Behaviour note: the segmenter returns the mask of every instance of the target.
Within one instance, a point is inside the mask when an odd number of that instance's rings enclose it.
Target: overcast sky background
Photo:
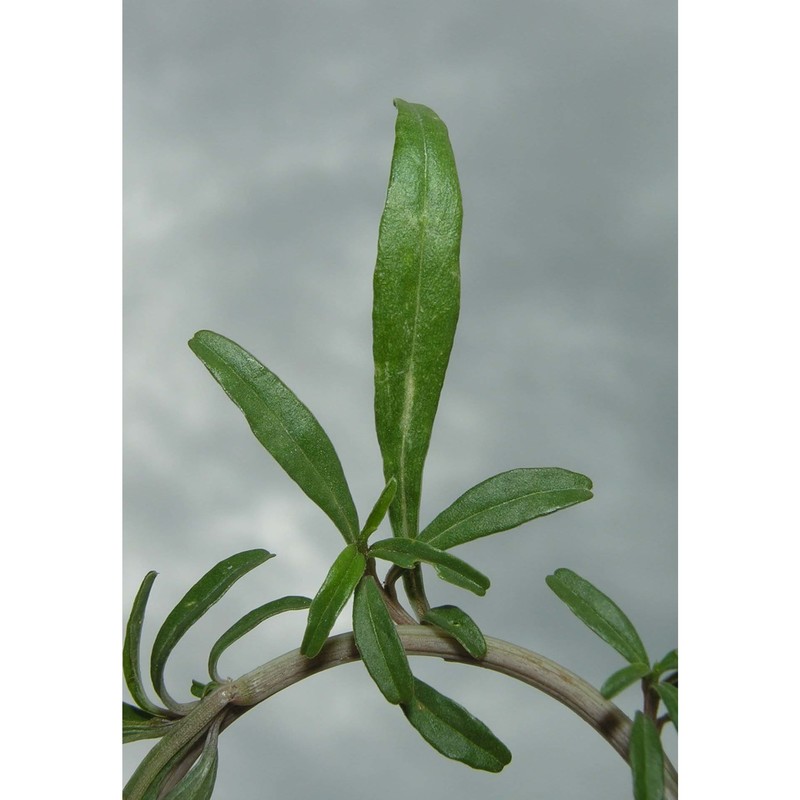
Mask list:
[[[254,606],[284,594],[314,594],[342,543],[338,532],[258,445],[240,414],[185,344],[196,330],[208,327],[234,339],[274,370],[316,414],[337,449],[363,519],[383,486],[372,412],[371,277],[393,143],[396,96],[433,107],[449,127],[464,198],[461,317],[424,476],[422,524],[485,477],[518,466],[560,466],[590,475],[596,487],[593,501],[466,546],[458,553],[493,578],[492,589],[480,599],[428,577],[431,600],[461,604],[488,634],[516,642],[553,658],[597,685],[623,664],[619,656],[579,623],[545,585],[544,576],[566,565],[607,591],[636,623],[653,658],[677,643],[676,226],[676,10],[673,3],[638,0],[562,0],[523,2],[136,2],[125,4],[125,410],[125,610],[147,570],[158,570],[144,633],[147,647],[167,612],[200,575],[225,555],[261,546],[278,555],[237,584],[176,650],[167,678],[181,700],[192,678],[203,679],[208,648],[220,632]],[[515,759],[498,777],[477,772],[437,755],[380,695],[360,664],[338,668],[293,687],[246,715],[222,736],[216,797],[243,800],[268,797],[406,797],[409,789],[437,796],[522,798],[629,797],[631,777],[623,762],[597,734],[556,702],[502,676],[464,666],[414,659],[414,673],[475,712],[511,748]],[[222,673],[236,676],[300,643],[305,615],[296,612],[266,623],[222,657]],[[126,774],[152,744],[127,744]],[[639,701],[633,689],[618,702],[630,714]]]

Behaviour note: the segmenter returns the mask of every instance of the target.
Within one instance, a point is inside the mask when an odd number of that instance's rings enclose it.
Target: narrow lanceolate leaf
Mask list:
[[[386,202],[380,225],[377,261],[374,276],[373,336],[376,429],[383,459],[385,479],[395,476],[398,483],[397,497],[389,512],[394,534],[406,537],[417,536],[422,473],[459,314],[460,282],[459,258],[462,215],[461,197],[455,163],[446,127],[440,118],[429,108],[397,99],[395,143]]]
[[[546,578],[547,584],[581,621],[615,649],[632,664],[643,663],[649,664],[649,658],[638,634],[629,619],[614,602],[590,583],[569,569],[561,568]]]
[[[213,681],[223,682],[218,672],[218,661],[223,652],[231,645],[262,622],[271,617],[286,611],[307,609],[311,604],[311,598],[299,596],[288,596],[267,603],[248,613],[222,634],[213,646],[210,652],[208,666],[209,674]]]
[[[151,655],[151,678],[158,694],[167,704],[169,696],[164,685],[164,672],[167,659],[178,642],[194,623],[202,617],[227,591],[234,583],[254,568],[274,556],[264,549],[254,549],[239,553],[220,562],[205,574],[185,595],[164,621],[155,639]]]
[[[392,477],[388,481],[378,500],[372,510],[359,536],[360,541],[365,542],[369,539],[370,535],[375,532],[383,520],[395,496],[397,488],[396,478]]]
[[[677,730],[678,728],[678,688],[672,684],[664,683],[657,683],[652,686],[663,701],[670,719]]]
[[[650,672],[649,664],[636,663],[627,666],[612,674],[603,684],[600,690],[601,694],[607,699],[610,699],[642,678]]]
[[[664,800],[664,770],[663,751],[659,735],[653,722],[641,712],[637,710],[631,731],[629,749],[629,760],[632,772],[634,796],[635,800]]]
[[[395,538],[376,541],[368,551],[369,557],[385,559],[403,568],[411,568],[419,562],[427,563],[435,567],[440,578],[446,581],[479,595],[483,596],[490,585],[489,579],[472,566],[450,554],[419,540]]]
[[[231,340],[210,331],[199,331],[188,344],[229,396],[242,411],[255,436],[306,494],[327,514],[348,542],[356,541],[359,529],[357,514],[339,459],[328,436],[311,412],[281,380],[249,353]]]
[[[446,757],[460,761],[474,768],[498,773],[511,761],[511,754],[507,747],[491,732],[487,726],[461,706],[423,682],[414,678],[414,699],[402,708],[409,721],[430,745]]]
[[[135,598],[126,628],[126,633],[123,648],[123,673],[126,684],[134,701],[144,710],[156,715],[169,713],[154,704],[147,695],[142,684],[140,661],[140,650],[141,632],[147,603],[153,583],[157,575],[156,571],[151,571],[145,576]]]
[[[653,673],[658,676],[665,672],[678,669],[678,650],[674,649],[653,665]]]
[[[422,621],[433,625],[456,639],[473,658],[480,659],[486,655],[486,642],[480,630],[473,620],[463,611],[457,607],[449,604],[429,609],[423,617]]]
[[[413,678],[406,654],[377,585],[371,576],[364,576],[356,589],[353,610],[353,624],[356,646],[369,673],[386,699],[394,704],[411,702],[413,695]]]
[[[127,703],[123,702],[122,715],[123,744],[143,739],[158,738],[165,734],[177,722],[173,720],[167,720],[162,717],[151,714]]]
[[[206,741],[198,761],[180,781],[175,788],[170,791],[164,796],[164,800],[209,800],[212,796],[217,774],[218,764],[218,736],[220,723],[218,719],[211,727],[207,735]]]
[[[310,606],[304,638],[300,648],[303,655],[312,658],[319,653],[339,615],[364,573],[366,565],[366,559],[355,544],[350,544],[337,557]]]
[[[422,531],[419,538],[441,549],[447,549],[498,532],[513,528],[531,520],[590,499],[592,483],[586,476],[558,468],[519,468],[496,475],[471,488],[440,514]]]

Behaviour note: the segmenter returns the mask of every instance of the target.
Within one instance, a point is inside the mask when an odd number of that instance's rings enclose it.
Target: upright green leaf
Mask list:
[[[678,727],[678,688],[672,684],[666,683],[657,683],[652,686],[663,701],[668,713],[668,714],[677,731]]]
[[[383,520],[395,496],[397,488],[396,478],[392,477],[388,481],[378,500],[372,510],[359,536],[359,541],[366,542],[379,526]]]
[[[546,578],[547,584],[581,621],[615,649],[632,664],[641,663],[649,664],[649,658],[637,632],[628,618],[614,602],[590,583],[569,569],[561,568]]]
[[[413,696],[413,678],[405,651],[394,624],[391,619],[380,591],[373,577],[366,575],[361,580],[355,592],[353,611],[353,624],[356,646],[369,673],[386,699],[393,704],[410,702]]]
[[[231,626],[215,643],[210,652],[208,665],[209,675],[213,681],[222,682],[217,666],[220,657],[227,648],[266,619],[286,611],[307,609],[311,604],[311,598],[299,596],[287,596],[267,603],[251,611]]]
[[[459,314],[460,279],[459,260],[462,213],[461,197],[454,158],[445,125],[435,112],[424,106],[395,99],[397,114],[394,151],[385,207],[380,225],[377,262],[374,277],[373,339],[376,429],[383,458],[384,478],[396,477],[398,484],[397,498],[389,510],[394,535],[413,538],[417,535],[422,473]]]
[[[600,690],[601,694],[607,699],[610,699],[618,694],[645,676],[649,674],[650,670],[649,665],[640,663],[628,665],[614,673],[604,682]]]
[[[134,600],[126,628],[126,633],[123,648],[123,673],[126,684],[134,701],[144,710],[156,715],[164,715],[168,712],[153,703],[149,698],[143,686],[141,677],[140,652],[141,632],[148,599],[154,581],[157,575],[156,571],[151,571],[145,576]]]
[[[180,639],[227,591],[234,583],[254,568],[274,556],[264,549],[254,549],[239,553],[221,561],[205,574],[185,595],[164,621],[155,639],[151,655],[151,678],[158,694],[168,705],[170,701],[164,682],[164,671],[168,657]]]
[[[319,653],[344,606],[355,589],[365,571],[366,560],[356,544],[349,544],[337,557],[310,606],[306,628],[300,650],[303,655],[312,658]]]
[[[490,585],[489,578],[464,561],[424,542],[417,540],[394,538],[375,542],[367,553],[372,557],[384,559],[407,569],[420,562],[428,563],[435,568],[440,578],[444,580],[481,596],[485,594]]]
[[[659,676],[665,672],[678,669],[678,650],[674,649],[667,653],[664,657],[654,664],[653,669],[654,675]]]
[[[428,610],[423,617],[422,621],[433,625],[456,639],[473,658],[480,659],[485,656],[487,647],[484,636],[474,621],[461,609],[452,605],[443,605]]]
[[[662,745],[656,728],[652,721],[641,712],[637,710],[631,731],[629,749],[629,760],[632,772],[634,796],[635,800],[664,800],[664,765]]]
[[[359,530],[357,513],[338,457],[328,436],[312,413],[280,379],[253,356],[231,340],[210,331],[200,331],[189,341],[189,346],[243,413],[255,436],[297,484],[330,518],[348,542],[356,542]]]
[[[559,468],[519,468],[496,475],[471,488],[440,514],[421,532],[419,538],[443,550],[498,532],[510,529],[536,518],[592,498],[591,481],[585,476]]]
[[[122,714],[123,744],[143,739],[158,738],[165,734],[176,722],[176,720],[168,720],[160,716],[157,716],[123,702]]]
[[[499,772],[511,761],[511,754],[507,747],[491,732],[487,726],[454,701],[446,697],[415,677],[414,682],[414,699],[402,708],[409,721],[430,745],[446,757],[460,761],[474,768],[491,772]]]

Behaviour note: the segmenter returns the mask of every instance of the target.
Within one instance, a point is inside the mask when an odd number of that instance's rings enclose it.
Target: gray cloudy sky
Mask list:
[[[371,277],[393,142],[395,96],[432,106],[449,126],[464,195],[461,319],[425,472],[422,524],[471,486],[495,473],[519,466],[560,466],[588,474],[596,484],[593,501],[467,546],[459,553],[494,580],[482,600],[428,578],[432,600],[461,604],[488,634],[517,642],[564,664],[597,685],[623,663],[556,599],[543,580],[554,568],[567,565],[609,592],[637,624],[654,658],[676,645],[677,484],[676,475],[676,7],[664,0],[532,0],[528,2],[221,2],[136,0],[125,4],[125,577],[126,610],[144,573],[158,570],[144,635],[148,646],[161,620],[192,582],[220,558],[259,545],[278,555],[236,585],[176,651],[167,678],[180,698],[192,677],[202,679],[208,648],[221,631],[250,608],[283,594],[313,595],[342,542],[337,532],[255,441],[243,419],[185,344],[196,329],[211,328],[236,340],[273,369],[311,407],[336,446],[362,516],[368,512],[383,485],[372,412]],[[245,716],[223,736],[217,798],[314,797],[406,797],[409,789],[464,798],[630,797],[628,768],[600,737],[554,701],[508,679],[480,670],[416,658],[414,671],[481,717],[511,749],[515,759],[499,777],[480,773],[436,755],[380,695],[359,663],[330,671],[292,688]],[[224,656],[221,669],[235,676],[299,644],[303,613],[267,622]],[[146,741],[126,747],[126,775],[150,745]],[[631,714],[638,699],[632,689],[619,702]]]

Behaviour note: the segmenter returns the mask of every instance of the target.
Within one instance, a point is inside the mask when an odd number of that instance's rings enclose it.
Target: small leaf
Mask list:
[[[390,478],[380,496],[369,516],[359,536],[359,542],[366,542],[371,534],[375,532],[383,520],[395,496],[397,488],[396,478]]]
[[[511,754],[507,747],[491,732],[487,726],[461,706],[423,682],[414,678],[414,699],[402,708],[409,721],[430,745],[446,757],[460,761],[474,768],[492,772],[499,772],[511,761]]]
[[[218,662],[221,655],[228,647],[262,622],[271,617],[286,611],[307,609],[311,604],[311,599],[299,596],[288,596],[267,603],[248,613],[227,630],[212,647],[209,657],[208,668],[210,677],[217,682],[223,681],[218,672]]]
[[[377,541],[369,548],[368,556],[387,560],[401,567],[409,569],[419,562],[424,562],[434,566],[440,578],[444,580],[481,596],[485,594],[490,585],[489,579],[476,569],[460,559],[420,540],[396,538]]]
[[[255,436],[297,484],[330,518],[348,542],[356,542],[359,530],[357,512],[338,456],[329,438],[313,414],[279,378],[239,345],[220,335],[209,331],[200,331],[189,341],[189,346],[243,413]]]
[[[158,694],[165,702],[169,703],[169,695],[164,684],[164,672],[167,660],[174,647],[183,636],[227,591],[234,583],[254,568],[274,556],[264,549],[254,549],[239,553],[221,561],[210,570],[187,592],[162,625],[156,637],[151,654],[151,678]]]
[[[366,566],[366,559],[355,544],[350,544],[337,556],[322,585],[312,602],[309,611],[307,624],[300,652],[309,658],[316,656],[322,648],[332,628],[363,574]]]
[[[637,710],[631,731],[629,749],[629,760],[632,772],[634,796],[635,800],[664,800],[664,772],[663,751],[659,735],[653,722],[641,712]]]
[[[127,703],[123,702],[123,743],[152,738],[158,738],[164,735],[176,722],[175,720],[167,720],[162,717],[151,714]]]
[[[678,669],[678,649],[673,649],[653,666],[653,671],[656,676],[659,676],[666,671]]]
[[[217,774],[218,764],[218,737],[220,721],[218,719],[211,727],[207,735],[205,744],[197,762],[172,790],[165,795],[164,800],[209,800],[212,796]]]
[[[190,691],[192,695],[202,700],[205,696],[219,687],[220,683],[213,680],[207,683],[203,683],[193,679]]]
[[[569,569],[559,568],[553,575],[547,576],[546,582],[559,598],[564,601],[577,617],[632,664],[641,663],[649,663],[649,658],[638,634],[629,619],[614,602],[590,583]]]
[[[458,607],[450,605],[443,605],[428,610],[423,617],[422,621],[433,625],[456,639],[473,658],[480,659],[486,655],[486,642],[480,630],[473,620],[463,611]]]
[[[460,279],[459,259],[462,215],[461,197],[454,158],[446,126],[431,108],[396,99],[397,116],[393,157],[386,201],[380,224],[377,260],[374,276],[373,349],[375,368],[375,419],[385,478],[396,477],[398,484],[397,498],[389,510],[394,535],[414,538],[418,532],[422,472],[459,315]]]
[[[367,575],[362,578],[355,592],[353,611],[353,624],[356,646],[369,673],[387,701],[394,704],[410,702],[413,696],[413,678],[405,651],[374,578]]]
[[[648,664],[636,663],[627,666],[612,674],[603,684],[600,690],[601,694],[607,699],[610,699],[624,690],[634,683],[650,673],[650,668]]]
[[[592,483],[586,476],[558,468],[519,468],[496,475],[471,488],[440,514],[421,532],[419,538],[443,550],[495,533],[511,529],[531,520],[590,499]]]
[[[668,713],[668,714],[677,731],[678,727],[678,688],[671,684],[667,683],[657,683],[652,686],[663,701]]]

